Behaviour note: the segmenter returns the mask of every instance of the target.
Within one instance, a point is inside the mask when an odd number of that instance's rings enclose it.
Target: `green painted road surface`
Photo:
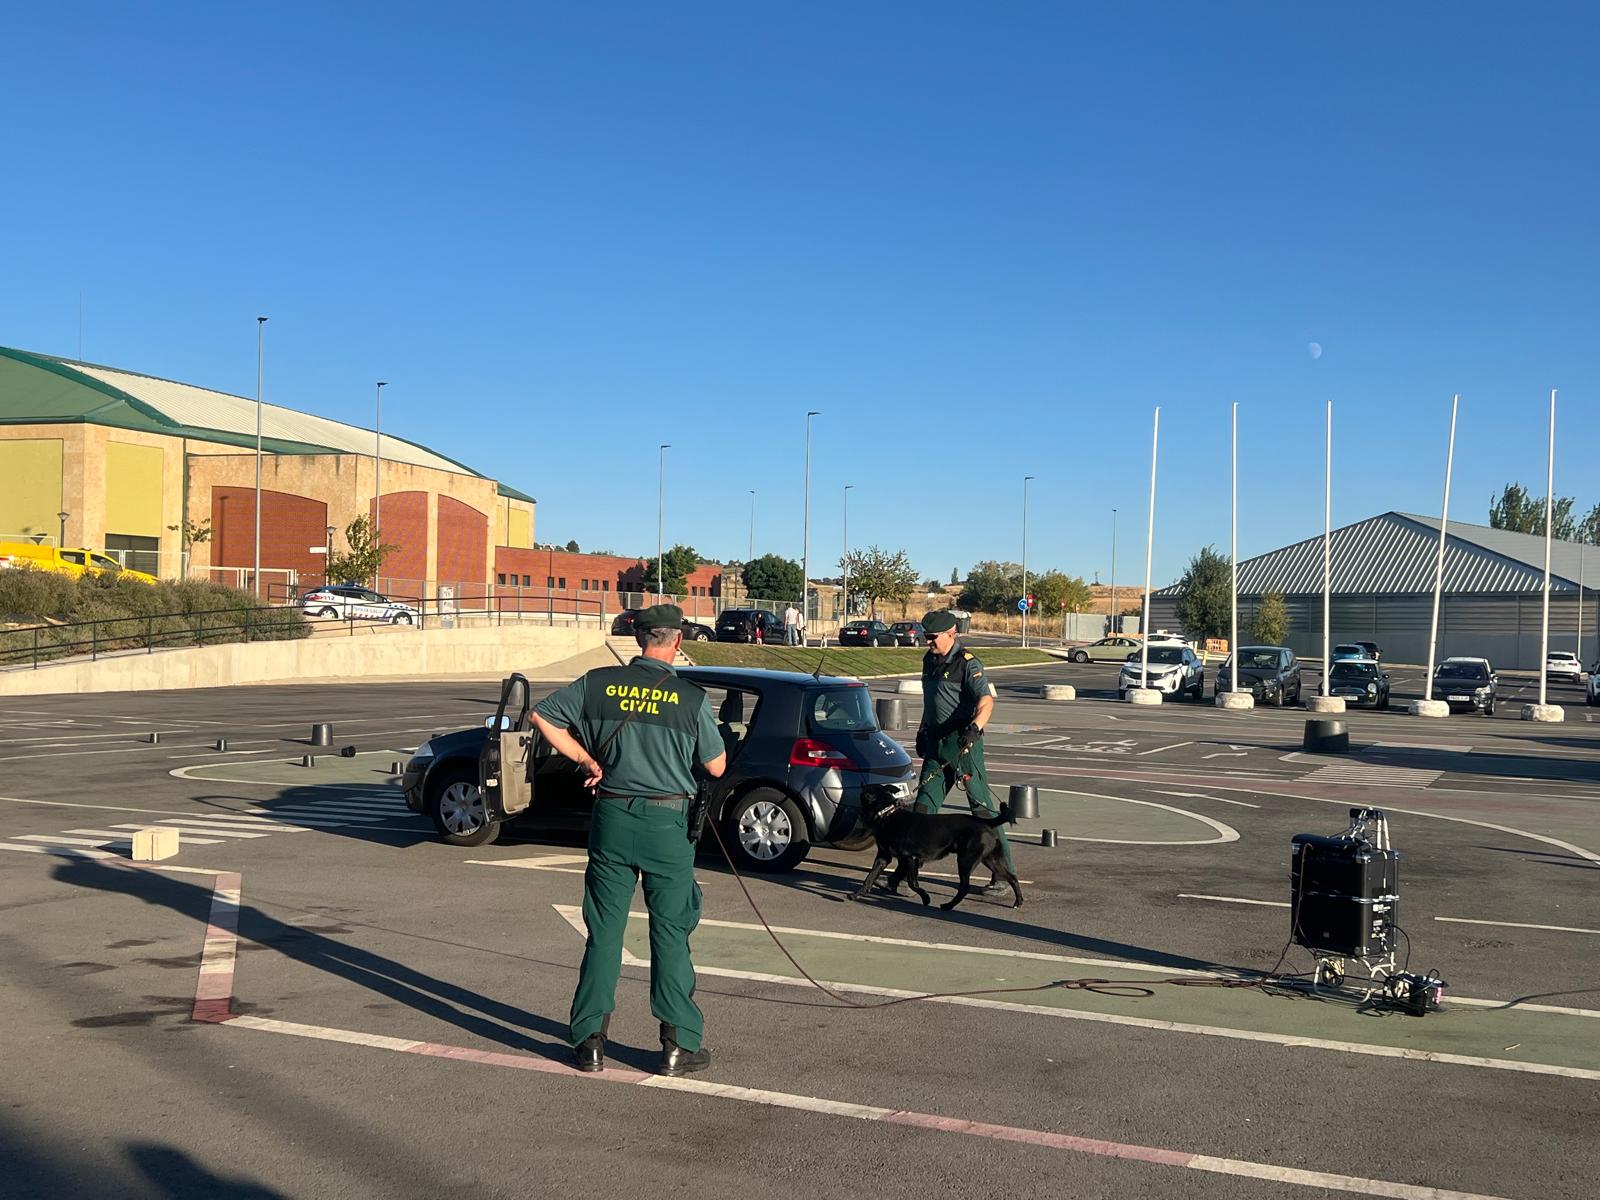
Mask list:
[[[1172,986],[1154,981],[1196,975],[1131,963],[1040,955],[1022,957],[971,949],[779,928],[786,945],[810,973],[823,981],[905,991],[956,992],[1041,985],[1063,978],[1136,980],[1153,989],[1154,996],[1138,998],[1059,989],[986,997],[994,1001],[1059,1011],[1174,1025],[1217,1036],[1267,1034],[1271,1040],[1312,1039],[1361,1047],[1394,1048],[1420,1055],[1436,1055],[1593,1072],[1600,1078],[1600,1012],[1579,1015],[1525,1008],[1495,1009],[1446,1003],[1444,1010],[1421,1017],[1358,1010],[1359,997],[1342,993],[1325,998],[1277,989]],[[779,977],[810,989],[758,925],[702,922],[692,941],[697,969]],[[647,917],[635,912],[629,922],[626,949],[643,962],[649,954]],[[938,938],[937,919],[930,919],[930,935]]]

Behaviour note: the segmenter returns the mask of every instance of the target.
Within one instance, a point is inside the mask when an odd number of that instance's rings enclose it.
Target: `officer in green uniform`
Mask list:
[[[990,815],[997,814],[988,783],[981,736],[993,713],[996,692],[981,663],[956,637],[956,619],[947,609],[926,613],[922,622],[930,646],[923,659],[922,684],[925,711],[916,736],[916,751],[924,759],[915,804],[917,812],[938,813],[952,787],[962,780],[972,810]],[[1003,830],[998,830],[1007,865],[1015,872],[1008,841]],[[998,894],[1009,889],[1007,884],[992,878],[984,893]]]
[[[675,605],[657,605],[640,612],[634,627],[642,653],[625,666],[596,668],[543,700],[532,715],[541,734],[557,752],[579,764],[596,796],[591,823],[583,909],[589,935],[570,1014],[570,1037],[580,1071],[603,1070],[605,1041],[620,971],[624,935],[636,882],[642,881],[649,922],[652,1012],[661,1024],[662,1057],[659,1073],[676,1076],[708,1067],[711,1052],[702,1046],[703,1016],[693,1000],[695,978],[688,941],[700,918],[701,895],[693,873],[695,849],[687,834],[686,812],[696,790],[695,763],[713,777],[722,776],[727,757],[704,690],[677,675],[672,664],[682,640],[682,611]]]

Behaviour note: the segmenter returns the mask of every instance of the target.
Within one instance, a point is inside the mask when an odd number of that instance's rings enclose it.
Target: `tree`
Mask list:
[[[1252,626],[1252,635],[1258,642],[1268,645],[1282,645],[1288,636],[1289,618],[1283,594],[1278,592],[1264,594],[1259,603]]]
[[[891,554],[874,545],[863,551],[851,551],[840,563],[842,568],[848,567],[852,594],[867,599],[872,615],[876,617],[876,604],[879,599],[902,603],[908,600],[917,585],[918,577],[905,551],[897,551]]]
[[[1600,545],[1600,503],[1597,503],[1578,526],[1576,537],[1578,541],[1590,544]]]
[[[1035,599],[1034,613],[1040,617],[1056,615],[1063,612],[1083,612],[1089,607],[1092,597],[1091,590],[1083,579],[1054,570],[1030,579],[1028,588]]]
[[[1209,545],[1193,558],[1178,584],[1179,590],[1175,613],[1185,633],[1194,638],[1218,638],[1224,636],[1230,625],[1231,601],[1231,574],[1229,561]]]
[[[661,591],[671,595],[683,595],[688,588],[687,577],[699,566],[699,556],[692,547],[679,544],[666,551],[662,557],[661,580]],[[652,557],[646,561],[642,574],[644,587],[654,590],[658,577],[657,559]]]
[[[573,553],[580,553],[580,547],[578,542],[574,539],[568,542],[565,547],[566,551]]]
[[[1001,613],[1013,611],[1020,596],[1021,568],[1019,564],[1007,562],[999,563],[991,560],[978,563],[969,572],[958,602],[963,609],[976,612]]]
[[[185,517],[181,525],[171,525],[166,527],[171,531],[181,531],[181,575],[187,579],[192,545],[206,543],[211,539],[212,531],[210,517],[196,523]]]
[[[401,547],[395,545],[377,543],[372,524],[367,516],[358,516],[348,524],[344,532],[349,552],[336,555],[331,544],[327,548],[325,567],[326,579],[329,583],[348,581],[371,586],[380,571],[383,561]]]
[[[944,586],[938,579],[930,577],[922,582],[922,590],[931,594],[943,592]]]
[[[1536,499],[1520,484],[1508,483],[1498,498],[1492,499],[1489,516],[1493,528],[1542,536],[1545,531],[1545,512],[1546,500],[1543,496]],[[1574,540],[1578,534],[1578,523],[1573,516],[1574,499],[1570,497],[1555,497],[1552,507],[1554,537],[1559,540]]]
[[[740,574],[748,596],[760,599],[779,600],[799,600],[804,586],[801,564],[774,554],[766,554],[744,565]]]
[[[959,569],[953,566],[949,583],[953,586],[960,584]]]

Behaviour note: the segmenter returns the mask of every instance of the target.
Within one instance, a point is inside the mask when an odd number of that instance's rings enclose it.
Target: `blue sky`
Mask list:
[[[1111,507],[1120,509],[1119,579],[1141,574],[1152,407],[1163,406],[1154,576],[1165,583],[1208,541],[1227,548],[1227,404],[1242,406],[1241,552],[1247,556],[1320,531],[1322,402],[1335,401],[1335,523],[1393,508],[1437,511],[1450,393],[1462,393],[1455,515],[1485,521],[1490,493],[1513,478],[1542,491],[1547,390],[1562,389],[1556,490],[1594,504],[1600,189],[1593,6],[1119,6],[918,4],[596,5],[79,6],[12,13],[0,91],[7,131],[0,344],[74,356],[83,294],[87,359],[252,395],[257,314],[268,314],[268,398],[357,423],[371,423],[372,381],[386,378],[385,425],[536,495],[539,539],[653,553],[657,443],[668,441],[667,536],[719,559],[744,556],[751,487],[758,489],[757,549],[800,557],[804,411],[814,408],[811,559],[819,575],[839,554],[842,485],[851,483],[851,541],[906,549],[925,575],[1021,552],[1021,477],[1031,473],[1030,565],[1107,576]]]

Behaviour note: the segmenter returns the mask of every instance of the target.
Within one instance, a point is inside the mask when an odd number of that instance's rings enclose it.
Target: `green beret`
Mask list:
[[[939,610],[926,613],[922,620],[925,633],[932,635],[955,629],[957,624],[956,617],[948,610]]]
[[[672,604],[660,604],[643,609],[635,619],[635,630],[644,631],[656,629],[681,629],[683,625],[683,614],[680,607]]]

